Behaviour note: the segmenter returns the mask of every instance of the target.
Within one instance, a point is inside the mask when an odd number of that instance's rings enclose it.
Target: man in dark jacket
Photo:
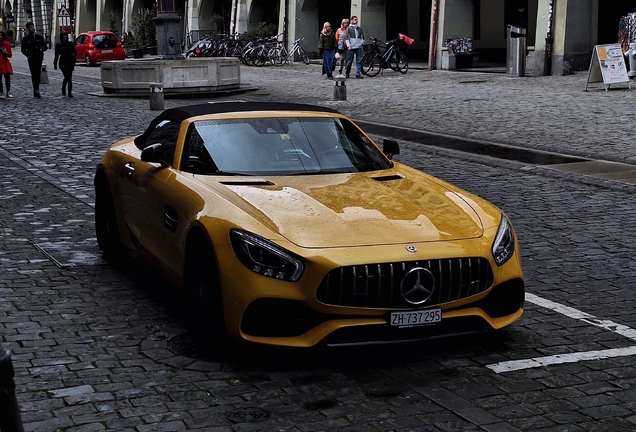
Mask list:
[[[21,53],[27,57],[31,76],[34,93],[34,97],[38,98],[41,96],[39,91],[40,77],[44,55],[44,53],[47,49],[46,43],[43,37],[35,32],[35,27],[33,22],[27,22],[26,27],[28,34],[24,36],[21,42]]]

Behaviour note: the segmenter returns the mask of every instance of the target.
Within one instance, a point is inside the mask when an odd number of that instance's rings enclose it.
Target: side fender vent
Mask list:
[[[178,212],[168,206],[165,206],[164,211],[164,225],[168,230],[172,232],[176,232],[177,227],[178,223]]]

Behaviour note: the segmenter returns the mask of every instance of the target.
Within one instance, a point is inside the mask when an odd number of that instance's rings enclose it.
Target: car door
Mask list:
[[[175,181],[175,172],[172,165],[181,122],[165,121],[158,124],[149,137],[145,144],[162,144],[164,164],[146,162],[136,159],[131,159],[123,165],[119,177],[119,183],[125,222],[137,246],[163,264],[170,258],[163,257],[162,249],[168,246],[166,237],[173,237],[178,221],[177,210],[172,208],[169,203],[172,189],[171,183]]]
[[[84,60],[84,55],[87,48],[86,43],[89,35],[83,34],[78,35],[78,36],[75,41],[76,57],[76,61],[81,62],[85,61]]]

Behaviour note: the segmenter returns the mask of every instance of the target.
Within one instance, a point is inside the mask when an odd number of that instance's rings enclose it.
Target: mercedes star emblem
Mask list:
[[[428,269],[418,266],[410,269],[402,279],[400,287],[402,296],[406,302],[415,305],[419,305],[428,301],[432,296],[435,286],[435,279],[433,275]]]
[[[407,251],[411,253],[414,253],[418,250],[416,246],[412,245],[408,245],[406,248]]]

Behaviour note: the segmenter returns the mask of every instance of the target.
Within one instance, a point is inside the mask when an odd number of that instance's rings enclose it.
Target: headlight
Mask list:
[[[513,254],[514,250],[514,234],[510,223],[506,217],[502,215],[501,221],[494,241],[492,247],[492,253],[497,265],[500,266],[507,262]]]
[[[282,280],[294,282],[300,278],[304,270],[304,266],[300,260],[289,252],[261,237],[242,231],[232,229],[230,232],[230,238],[234,251],[239,259],[247,268],[256,273],[265,276]]]

